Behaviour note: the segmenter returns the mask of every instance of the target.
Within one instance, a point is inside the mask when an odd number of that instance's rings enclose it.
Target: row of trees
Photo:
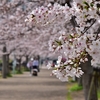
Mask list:
[[[31,24],[25,23],[25,19],[27,14],[28,14],[30,10],[31,12],[31,8],[35,8],[44,4],[45,6],[46,2],[41,0],[40,1],[24,0],[1,0],[0,3],[0,57],[4,57],[3,59],[8,59],[6,60],[3,61],[10,61],[8,60],[12,55],[15,55],[17,58],[22,59],[23,56],[27,58],[29,58],[34,55],[38,55],[37,54],[43,57],[50,56],[49,53],[51,51],[48,51],[48,42],[47,42],[51,36],[48,34],[46,35],[44,30],[40,30],[42,29],[38,27],[35,27]],[[6,77],[5,71],[8,67],[7,68],[3,67],[3,77]],[[4,63],[3,63],[5,67],[8,64]],[[5,48],[6,48],[6,50],[2,50]],[[8,74],[8,71],[7,72]]]
[[[100,52],[100,29],[99,25],[100,21],[100,1],[98,0],[94,1],[90,0],[85,0],[85,1],[82,5],[82,0],[74,0],[74,2],[67,0],[55,0],[50,3],[52,4],[47,5],[48,2],[44,0],[33,1],[33,0],[4,0],[0,1],[0,51],[1,57],[3,54],[3,62],[8,61],[9,56],[14,52],[17,57],[21,58],[24,56],[28,57],[26,56],[32,57],[30,56],[37,53],[41,56],[53,56],[57,57],[59,54],[63,55],[58,57],[58,62],[56,66],[56,70],[53,70],[53,74],[57,75],[57,77],[63,81],[67,81],[69,76],[74,76],[80,77],[83,73],[83,83],[85,94],[85,99],[88,100],[97,100],[97,91],[95,87],[94,81],[93,68],[92,66],[98,66]],[[25,18],[27,15],[32,9],[34,9],[31,14],[27,17],[26,22],[28,20],[30,22],[25,23]],[[62,62],[62,57],[66,58],[66,62]],[[48,51],[48,40],[49,42],[49,46],[51,51]],[[54,3],[57,2],[61,4],[61,5],[57,4]],[[42,6],[40,5],[45,5],[43,6],[38,8],[38,6]],[[3,67],[3,71],[7,68]],[[3,63],[3,66],[6,66],[5,63]],[[5,77],[5,73],[3,76]],[[67,3],[66,5],[64,4]],[[50,52],[53,51],[55,52]]]
[[[48,33],[47,37],[44,33],[46,33],[42,30],[39,29],[41,28],[35,28],[35,27],[24,22],[25,18],[25,17],[27,14],[31,9],[32,8],[36,8],[36,6],[40,6],[40,5],[44,4],[44,1],[35,1],[37,2],[26,0],[16,0],[18,1],[12,0],[1,0],[0,3],[1,4],[0,7],[0,35],[0,57],[5,56],[6,56],[8,62],[9,56],[10,56],[14,53],[17,57],[21,59],[23,56],[28,57],[29,55],[29,59],[32,55],[37,54],[38,54],[45,57],[48,56],[46,55],[50,56],[48,50],[47,45],[48,45],[47,41],[48,41],[50,35]],[[3,51],[3,48],[6,48],[6,51]],[[7,68],[2,67],[5,69]],[[41,33],[42,33],[44,34],[40,34]],[[4,76],[5,78],[5,75]]]

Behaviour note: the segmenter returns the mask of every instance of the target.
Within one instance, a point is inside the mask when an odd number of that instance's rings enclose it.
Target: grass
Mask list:
[[[9,78],[7,77],[12,77],[12,73],[11,72],[7,74],[6,77]],[[2,73],[0,73],[0,78],[2,78]]]
[[[75,91],[79,91],[83,89],[83,87],[78,85],[76,82],[69,90],[69,91],[74,92]]]
[[[31,71],[26,67],[27,68],[23,67],[22,67],[22,71]]]
[[[19,74],[23,74],[23,71],[17,71],[14,73]]]
[[[8,72],[7,77],[12,77],[12,75],[13,74],[9,73]]]
[[[71,92],[69,91],[68,90],[67,96],[67,100],[72,100]]]
[[[98,97],[98,100],[100,100],[100,90],[98,90],[98,95],[97,93]]]
[[[67,90],[68,88],[67,96],[67,100],[74,100],[72,98],[72,94],[78,91],[84,90],[83,89],[83,87],[78,85],[78,83],[74,81],[73,83],[71,80],[71,82],[67,84]]]
[[[74,93],[78,93],[76,92],[83,90],[83,87],[78,85],[76,82],[72,82],[67,85],[68,91],[67,96],[67,100],[73,100],[72,97],[73,92]],[[100,88],[97,92],[98,98],[98,100],[100,100]]]
[[[23,74],[23,71],[22,71],[14,70],[16,71],[12,71],[12,74]]]

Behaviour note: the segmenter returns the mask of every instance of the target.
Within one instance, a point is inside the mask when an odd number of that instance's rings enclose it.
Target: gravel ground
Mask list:
[[[13,75],[13,77],[5,79],[0,78],[0,100],[67,100],[67,90],[66,86],[67,84],[66,82],[62,82],[54,77],[51,77],[50,75],[51,71],[46,69],[41,69],[41,70],[36,78],[36,76],[30,76],[29,72],[24,72],[24,74],[20,75]],[[76,93],[75,96],[77,97],[72,100],[84,100],[79,98],[82,98],[82,95],[78,97]],[[74,97],[74,94],[73,95]]]
[[[66,100],[66,94],[67,92],[66,87],[66,83],[63,83],[59,81],[59,80],[54,77],[51,77],[50,74],[51,71],[44,69],[42,69],[39,73],[37,77],[33,76],[30,76],[29,72],[25,72],[24,74],[20,75],[13,75],[13,77],[5,79],[0,79],[0,100]]]

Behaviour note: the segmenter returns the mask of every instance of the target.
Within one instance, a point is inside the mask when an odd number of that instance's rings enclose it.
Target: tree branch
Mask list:
[[[95,31],[96,35],[95,42],[97,40],[98,36],[98,35],[100,32],[100,25],[98,29],[96,33]]]
[[[96,19],[93,19],[93,20],[92,24],[88,27],[82,32],[80,33],[84,33],[83,34],[87,32],[92,26],[96,21]]]

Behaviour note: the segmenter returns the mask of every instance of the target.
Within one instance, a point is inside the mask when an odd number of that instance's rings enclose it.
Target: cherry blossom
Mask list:
[[[100,2],[98,1],[85,0],[84,2],[83,2],[79,0],[75,0],[73,1],[71,9],[67,4],[64,6],[60,6],[62,5],[55,3],[52,7],[49,3],[49,5],[44,7],[42,6],[37,8],[32,11],[32,13],[28,15],[26,21],[33,24],[34,26],[48,29],[49,28],[53,25],[53,26],[57,26],[57,25],[64,29],[65,25],[68,24],[72,17],[75,16],[75,20],[77,24],[77,27],[68,29],[71,31],[62,30],[64,31],[62,32],[63,31],[56,32],[55,30],[55,34],[60,33],[60,37],[59,35],[56,37],[50,40],[49,45],[51,50],[56,53],[57,52],[58,52],[66,58],[66,62],[62,62],[61,57],[58,57],[57,65],[55,65],[55,67],[53,71],[53,74],[57,76],[60,80],[64,81],[68,80],[68,77],[71,76],[71,77],[75,76],[80,77],[84,72],[81,70],[80,65],[82,63],[89,60],[87,58],[88,54],[92,57],[91,64],[94,66],[98,66],[100,57],[99,55],[100,53],[100,35],[99,30],[98,32],[96,31],[100,28],[98,27],[96,27],[97,28],[95,31],[94,27],[95,29],[96,24],[97,26],[100,25],[99,21],[100,17],[100,10],[98,6],[96,5],[100,5]],[[49,69],[50,67],[50,63],[49,65]]]

